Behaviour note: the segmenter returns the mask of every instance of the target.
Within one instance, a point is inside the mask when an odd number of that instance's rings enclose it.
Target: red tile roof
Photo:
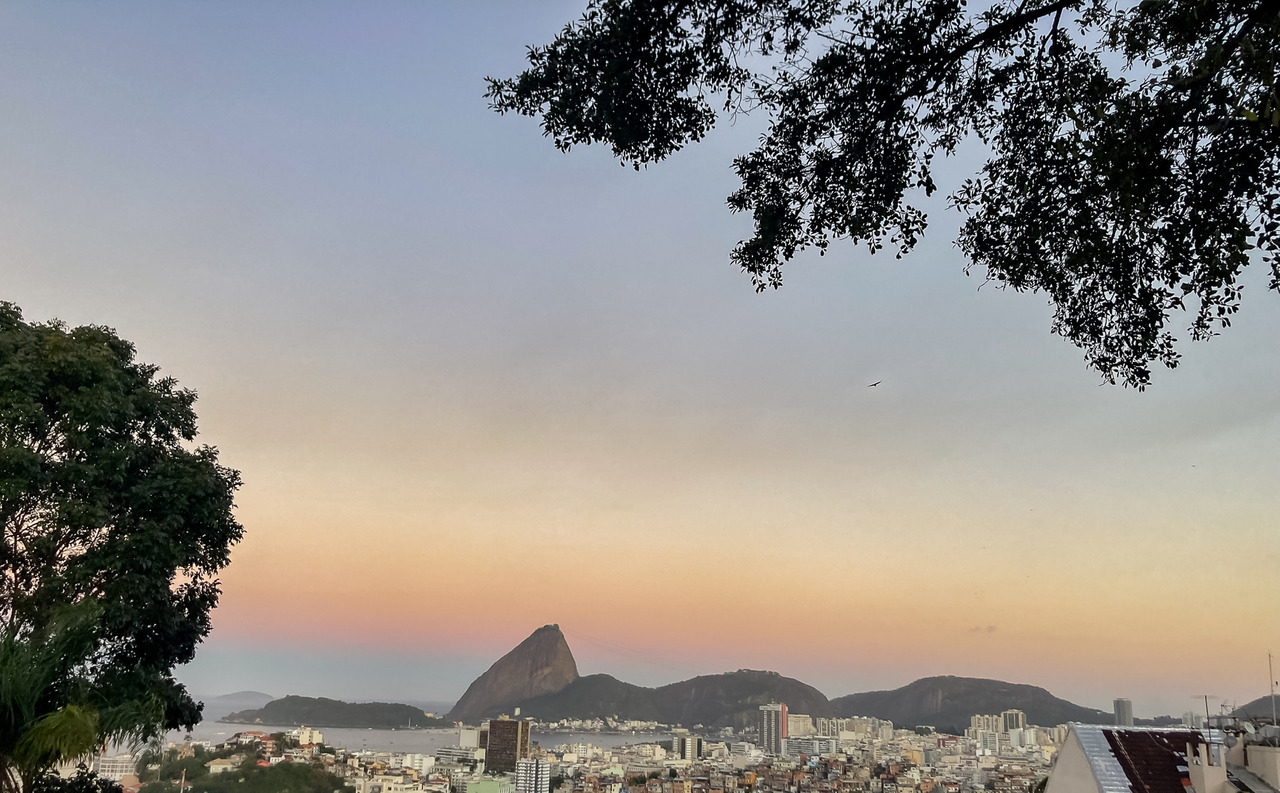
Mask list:
[[[1129,730],[1118,728],[1102,730],[1106,739],[1136,793],[1183,793],[1191,785],[1187,768],[1186,748],[1188,743],[1195,747],[1204,742],[1201,735],[1194,731]]]

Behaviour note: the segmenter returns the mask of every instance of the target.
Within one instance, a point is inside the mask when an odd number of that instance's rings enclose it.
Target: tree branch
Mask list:
[[[969,53],[982,49],[993,44],[1000,39],[1043,17],[1053,14],[1060,14],[1062,10],[1079,4],[1080,0],[1058,0],[1040,8],[1018,13],[999,23],[990,26],[953,49],[934,65],[932,69],[909,87],[904,93],[908,95],[927,92],[945,70]]]

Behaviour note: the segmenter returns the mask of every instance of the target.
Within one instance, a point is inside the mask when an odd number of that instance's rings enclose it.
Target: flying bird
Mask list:
[[[873,383],[872,383],[867,386],[869,388],[879,386],[882,381],[883,380],[879,380]]]

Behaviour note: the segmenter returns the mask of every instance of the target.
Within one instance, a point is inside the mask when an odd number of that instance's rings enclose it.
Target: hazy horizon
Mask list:
[[[444,711],[453,706],[473,679],[483,673],[491,663],[499,660],[497,655],[486,663],[451,696],[426,697],[396,696],[392,694],[377,696],[354,695],[343,696],[327,690],[294,690],[297,686],[280,688],[283,693],[271,693],[252,687],[217,693],[206,690],[193,691],[198,697],[222,697],[242,693],[262,694],[277,699],[291,695],[330,698],[356,702],[391,701],[423,707],[428,705],[439,706]],[[1030,679],[1003,679],[980,674],[958,675],[943,672],[912,678],[899,684],[867,689],[832,691],[805,679],[774,669],[765,669],[816,687],[829,699],[852,694],[878,690],[892,690],[926,677],[947,676],[993,679],[1045,688],[1050,694],[1082,706],[1095,708],[1107,712],[1112,712],[1113,699],[1127,696],[1121,691],[1105,701],[1080,701]],[[729,673],[746,667],[729,668],[668,679],[647,677],[648,682],[642,682],[615,674],[607,670],[584,671],[580,668],[581,676],[600,673],[612,674],[625,682],[652,687],[678,682],[700,675]],[[1264,692],[1235,699],[1211,695],[1211,707],[1215,713],[1226,705],[1240,706],[1268,694]],[[1195,702],[1190,702],[1179,711],[1135,710],[1134,715],[1139,718],[1153,718],[1159,716],[1181,717],[1185,712],[1198,710]],[[197,673],[197,680],[209,680],[210,676]],[[201,665],[193,664],[184,671],[190,673]]]

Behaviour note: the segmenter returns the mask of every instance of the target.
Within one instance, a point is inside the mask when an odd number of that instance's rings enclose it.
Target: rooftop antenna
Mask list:
[[[1275,689],[1276,682],[1273,668],[1272,659],[1272,655],[1269,651],[1268,658],[1270,692],[1270,696],[1272,712],[1272,725],[1278,725],[1277,718],[1276,708]]]
[[[1206,719],[1205,723],[1206,737],[1206,741],[1210,739],[1212,727],[1209,705],[1209,699],[1219,699],[1216,695],[1200,694],[1195,696],[1195,698],[1203,698],[1205,706]]]

